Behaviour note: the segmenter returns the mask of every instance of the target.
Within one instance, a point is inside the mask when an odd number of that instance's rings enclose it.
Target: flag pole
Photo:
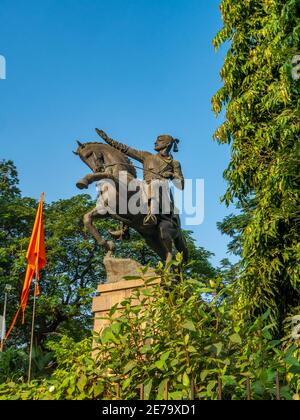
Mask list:
[[[4,332],[5,326],[6,312],[7,304],[7,300],[8,294],[6,289],[5,292],[4,304],[3,315],[2,322],[1,335],[1,339],[0,352],[3,352],[5,337],[5,330]]]
[[[37,287],[38,267],[38,257],[36,260],[36,270],[35,274],[34,291],[33,311],[32,315],[31,334],[30,345],[29,358],[28,377],[28,384],[30,383],[31,379],[32,361],[33,343],[34,333],[35,319],[36,305]]]

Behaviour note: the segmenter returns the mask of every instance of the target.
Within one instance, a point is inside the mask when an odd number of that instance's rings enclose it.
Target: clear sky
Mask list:
[[[193,228],[197,243],[215,253],[214,263],[225,257],[227,240],[218,231],[215,224],[231,211],[220,203],[220,197],[226,189],[222,174],[228,163],[229,149],[212,141],[212,134],[219,123],[211,110],[211,97],[221,84],[219,74],[225,51],[215,52],[211,41],[222,25],[217,0],[1,0],[0,21],[0,52],[7,60],[7,80],[0,80],[0,130],[1,158],[13,160],[18,168],[23,195],[37,197],[44,191],[48,202],[80,193],[75,186],[76,180],[88,172],[88,168],[72,154],[76,138],[85,141],[99,141],[93,128],[98,127],[104,130],[112,137],[141,149],[151,150],[157,134],[168,133],[181,139],[180,153],[175,157],[181,161],[186,178],[205,178],[205,218],[203,224]],[[92,185],[89,190],[93,197],[94,189]]]

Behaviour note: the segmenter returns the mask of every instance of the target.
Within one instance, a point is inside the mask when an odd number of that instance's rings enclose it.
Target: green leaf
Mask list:
[[[265,328],[262,332],[262,333],[265,339],[266,338],[268,340],[272,340],[273,337],[272,336],[270,332],[266,329]]]
[[[126,280],[130,281],[131,280],[140,280],[143,278],[140,276],[124,276],[123,278]]]
[[[242,344],[242,340],[239,334],[237,333],[233,334],[229,337],[229,338],[232,343],[241,345]]]
[[[214,344],[213,343],[213,347],[214,347],[216,351],[216,355],[219,356],[223,348],[223,343],[219,342]]]
[[[153,380],[151,379],[149,380],[147,380],[144,384],[144,399],[147,400],[150,398],[151,391],[152,389]]]
[[[289,372],[294,374],[295,375],[300,376],[300,365],[296,366],[295,364],[293,367],[292,365],[289,369]]]
[[[103,331],[101,335],[101,340],[103,344],[105,344],[111,341],[115,342],[115,337],[111,329],[111,327],[106,327]]]
[[[137,363],[137,361],[133,360],[131,361],[129,361],[125,366],[123,372],[125,374],[129,372],[136,367]]]
[[[201,372],[200,377],[201,381],[204,382],[206,378],[210,373],[210,372],[209,370],[205,370]]]
[[[163,353],[160,358],[163,362],[167,362],[166,361],[169,357],[171,353],[171,351],[166,351],[168,352]]]
[[[262,320],[264,321],[268,319],[269,318],[271,313],[271,309],[269,308],[262,316]]]
[[[101,393],[102,394],[104,390],[104,386],[102,382],[98,381],[97,381],[93,388],[93,393],[94,397],[98,397]]]
[[[121,328],[121,324],[118,322],[113,322],[111,325],[111,329],[114,335],[119,335]]]
[[[282,397],[286,400],[292,400],[293,398],[292,399],[292,394],[291,390],[289,386],[284,386],[280,388],[280,393],[281,397]]]
[[[163,371],[164,369],[165,362],[164,360],[160,360],[155,362],[155,366],[160,370]]]
[[[179,364],[179,360],[177,358],[173,358],[171,361],[171,364],[170,364],[172,368],[173,368]]]
[[[87,383],[87,378],[83,373],[79,378],[77,382],[77,386],[79,390],[79,391],[83,392],[84,389]]]
[[[194,324],[192,320],[185,320],[182,326],[185,329],[192,331],[196,331],[196,329]]]
[[[184,394],[185,395],[183,391],[175,391],[173,392],[169,392],[169,399],[172,400],[179,400],[183,399]]]
[[[262,395],[263,395],[264,390],[264,386],[261,381],[256,381],[253,385],[255,393],[261,396]]]
[[[235,376],[231,375],[223,375],[222,378],[222,382],[224,386],[227,385],[236,385],[236,380]]]
[[[188,376],[186,372],[185,372],[182,377],[182,382],[185,387],[188,387],[190,384],[189,376]]]
[[[160,383],[158,387],[157,395],[157,399],[160,400],[164,399],[165,387],[165,386],[168,382],[170,380],[166,379],[163,379]]]
[[[114,305],[113,305],[110,310],[109,312],[109,316],[112,317],[115,313],[116,312],[118,307],[118,303]]]
[[[294,357],[291,355],[289,355],[285,357],[285,360],[288,365],[299,367],[300,366],[300,362]]]
[[[201,293],[206,294],[210,293],[214,293],[215,291],[214,289],[205,287],[206,288],[202,288],[198,291]]]
[[[212,392],[212,391],[215,387],[217,383],[217,381],[209,381],[209,382],[207,386],[207,392],[208,396],[211,396]]]
[[[125,390],[130,386],[132,378],[130,377],[126,379],[125,378],[125,382],[124,380],[122,384],[122,388],[123,392]]]

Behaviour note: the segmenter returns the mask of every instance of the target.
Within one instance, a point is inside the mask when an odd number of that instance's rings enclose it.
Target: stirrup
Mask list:
[[[143,223],[144,226],[148,226],[157,225],[157,217],[154,215],[150,213],[144,218]]]
[[[118,240],[126,240],[130,239],[130,234],[128,229],[124,230],[120,229],[120,230],[113,231],[109,230],[110,235],[115,239]]]

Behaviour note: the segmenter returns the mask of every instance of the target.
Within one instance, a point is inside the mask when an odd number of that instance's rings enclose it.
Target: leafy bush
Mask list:
[[[28,365],[28,355],[22,350],[9,349],[0,353],[0,383],[5,382],[8,377],[12,379],[16,379],[21,376],[25,374],[24,367]]]
[[[167,382],[170,399],[187,399],[191,397],[191,382],[195,387],[195,399],[218,399],[218,384],[223,383],[222,399],[247,399],[247,380],[251,380],[251,399],[276,399],[275,378],[279,374],[281,399],[299,398],[300,380],[299,345],[290,339],[283,342],[273,340],[269,311],[251,323],[244,320],[234,304],[234,285],[224,286],[220,279],[214,279],[208,285],[196,279],[174,272],[181,259],[173,263],[173,270],[162,272],[162,285],[154,285],[152,279],[146,281],[148,287],[134,291],[132,297],[123,301],[121,310],[115,305],[109,313],[110,323],[99,336],[76,343],[70,338],[64,337],[58,342],[48,342],[49,349],[55,354],[57,366],[50,378],[32,382],[28,385],[22,381],[18,383],[10,381],[0,386],[0,399],[139,399],[139,386],[143,383],[145,399],[163,399]]]

